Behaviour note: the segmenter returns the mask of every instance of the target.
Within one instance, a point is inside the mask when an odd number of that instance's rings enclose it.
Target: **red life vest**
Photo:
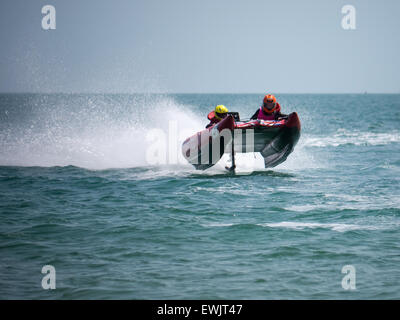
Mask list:
[[[220,120],[215,117],[215,115],[214,111],[212,111],[208,114],[207,118],[211,121],[210,124],[214,124],[219,122]]]
[[[279,112],[280,112],[281,108],[279,104],[280,103],[277,103],[277,107],[276,109],[273,113],[269,114],[264,113],[263,111],[263,107],[261,106],[258,114],[257,119],[266,120],[275,120],[275,114]]]

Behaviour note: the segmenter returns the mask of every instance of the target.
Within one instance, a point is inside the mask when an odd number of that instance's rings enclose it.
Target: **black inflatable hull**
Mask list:
[[[293,150],[299,139],[300,135],[300,129],[296,127],[287,127],[282,129],[276,137],[274,137],[270,143],[266,145],[260,153],[264,158],[264,162],[265,168],[274,167],[285,161],[289,155]]]
[[[204,130],[185,140],[182,146],[182,152],[185,158],[198,170],[204,170],[211,167],[217,163],[224,153],[232,151],[231,144],[233,137],[235,153],[259,152],[263,156],[265,168],[274,167],[285,161],[293,150],[299,139],[301,127],[299,118],[296,112],[290,114],[287,118],[275,121],[253,120],[242,122],[234,120],[232,116],[229,116],[218,124]],[[222,133],[227,133],[227,130],[229,134],[222,135]],[[213,149],[212,144],[217,147]],[[230,133],[234,132],[233,136]]]

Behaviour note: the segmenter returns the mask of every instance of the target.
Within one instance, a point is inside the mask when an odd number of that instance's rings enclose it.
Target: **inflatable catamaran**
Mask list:
[[[220,160],[224,153],[230,153],[232,161],[232,166],[225,169],[232,170],[236,169],[235,160],[235,153],[259,152],[264,158],[265,168],[274,167],[285,161],[294,148],[299,139],[300,135],[301,126],[299,118],[296,112],[290,114],[286,117],[275,120],[255,120],[241,121],[238,112],[230,112],[226,117],[218,123],[206,129],[199,132],[185,140],[182,145],[182,153],[189,163],[199,170],[204,170],[210,168]]]

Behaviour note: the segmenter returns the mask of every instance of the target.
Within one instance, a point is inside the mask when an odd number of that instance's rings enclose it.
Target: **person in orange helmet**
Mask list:
[[[281,111],[281,107],[279,103],[277,101],[275,96],[271,94],[268,94],[264,96],[262,107],[261,105],[250,119],[253,120],[259,119],[264,120],[277,120],[281,117],[285,117],[287,115],[282,114]]]

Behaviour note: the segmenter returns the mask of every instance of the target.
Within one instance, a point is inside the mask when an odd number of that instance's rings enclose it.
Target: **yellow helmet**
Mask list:
[[[218,120],[220,120],[226,117],[228,112],[228,109],[223,105],[217,105],[215,108],[214,112],[215,116]]]

